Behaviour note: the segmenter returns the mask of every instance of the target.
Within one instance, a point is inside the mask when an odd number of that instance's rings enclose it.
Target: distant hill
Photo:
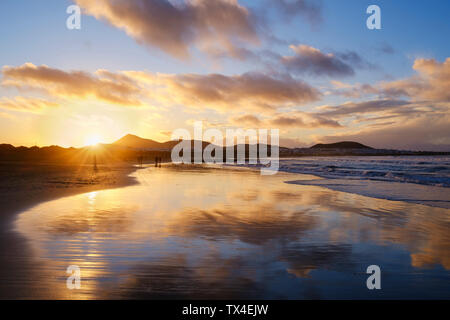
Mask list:
[[[344,141],[342,142],[333,143],[327,144],[317,144],[309,148],[312,149],[375,149],[357,142],[348,141]]]
[[[149,139],[142,138],[131,134],[129,134],[112,143],[111,146],[128,148],[144,150],[170,150],[180,142],[178,141],[172,140],[164,142],[159,142]],[[211,143],[208,142],[202,142],[202,150]],[[194,140],[191,140],[192,149],[194,145]]]
[[[129,134],[111,144],[122,147],[138,149],[172,149],[179,141],[169,141],[161,143],[150,139],[145,139],[131,134]]]

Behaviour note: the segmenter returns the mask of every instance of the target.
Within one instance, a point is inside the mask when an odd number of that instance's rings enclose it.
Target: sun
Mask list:
[[[86,138],[85,143],[86,146],[95,146],[101,142],[101,137],[98,135],[91,135]]]

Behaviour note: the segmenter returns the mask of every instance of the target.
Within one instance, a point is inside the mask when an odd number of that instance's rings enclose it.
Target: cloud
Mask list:
[[[285,106],[290,105],[307,103],[316,100],[320,94],[317,91],[305,83],[301,81],[290,78],[281,79],[258,73],[246,73],[242,75],[232,76],[226,76],[217,74],[203,75],[183,75],[172,77],[170,84],[171,88],[175,89],[183,98],[192,103],[196,100],[206,104],[213,103],[225,104],[230,108],[234,104],[242,106],[242,104],[249,103],[263,109],[269,108],[270,109],[275,108],[279,105]]]
[[[98,115],[88,114],[90,115],[74,114],[76,115],[72,115],[68,118],[70,122],[74,123],[75,124],[84,128],[93,128],[110,127],[114,127],[115,123],[114,120],[106,115]]]
[[[12,99],[4,97],[0,99],[0,108],[15,111],[34,113],[40,113],[48,109],[56,108],[60,105],[57,103],[41,99],[33,98],[27,98],[18,96]]]
[[[324,106],[320,107],[321,111],[320,114],[326,116],[333,116],[337,117],[346,116],[352,116],[358,114],[378,112],[397,110],[401,108],[410,106],[410,102],[402,100],[394,100],[384,99],[382,100],[375,100],[359,102],[348,102],[341,105],[335,106]]]
[[[236,125],[243,126],[267,128],[317,128],[328,127],[337,128],[342,126],[338,122],[326,118],[317,114],[298,111],[292,111],[294,112],[279,113],[270,118],[261,119],[253,115],[249,114],[235,117],[231,119],[231,123]]]
[[[382,53],[385,54],[389,54],[391,55],[395,53],[395,49],[389,44],[385,42],[383,43],[381,43],[376,49],[377,51]]]
[[[349,98],[359,98],[363,96],[375,94],[379,94],[379,89],[369,84],[362,84],[358,83],[354,84],[349,84],[336,80],[332,80],[331,83],[333,85],[333,89],[328,90],[328,94],[338,95],[343,96]]]
[[[75,0],[75,2],[83,8],[87,14],[91,15],[98,19],[106,21],[115,27],[124,31],[139,43],[158,49],[178,59],[188,59],[193,48],[206,52],[216,52],[223,50],[232,54],[238,52],[239,44],[243,42],[255,45],[259,44],[259,38],[257,32],[256,22],[250,12],[236,0],[182,0],[178,1],[158,0]]]
[[[103,70],[99,70],[96,74],[92,74],[82,71],[64,71],[43,65],[37,66],[31,63],[26,63],[21,66],[17,67],[4,66],[2,70],[3,77],[2,82],[2,86],[13,86],[18,88],[35,89],[47,92],[53,96],[67,98],[78,98],[83,99],[92,97],[105,102],[122,105],[141,105],[139,98],[140,89],[132,80],[123,75],[113,74]]]
[[[295,106],[318,100],[321,96],[320,92],[306,83],[287,76],[272,76],[260,73],[247,73],[240,75],[229,76],[218,74],[166,74],[135,71],[111,72],[107,70],[98,70],[93,73],[81,71],[65,71],[45,66],[36,66],[30,63],[17,67],[4,66],[2,70],[2,85],[16,87],[20,89],[34,89],[43,91],[53,98],[80,99],[96,99],[100,101],[123,106],[132,106],[149,105],[148,101],[157,102],[169,105],[181,105],[188,108],[207,109],[213,109],[223,111],[236,110],[242,108],[270,112],[282,107]]]
[[[319,76],[323,75],[330,76],[351,76],[355,74],[354,68],[348,63],[354,62],[357,64],[361,64],[362,59],[355,53],[347,53],[338,55],[331,53],[324,53],[313,47],[306,45],[291,45],[290,48],[294,51],[295,55],[293,56],[283,56],[281,60],[285,67],[293,73],[302,74],[309,74]]]
[[[335,56],[342,61],[349,64],[350,65],[354,68],[361,69],[366,69],[373,70],[378,68],[377,66],[369,62],[364,59],[357,53],[353,51],[347,50],[349,51],[342,52],[338,52],[334,53]]]
[[[270,120],[269,123],[273,126],[284,128],[315,128],[328,127],[337,128],[342,126],[336,121],[328,119],[320,115],[310,113],[298,112],[293,113],[281,114]]]
[[[306,142],[300,138],[294,138],[284,137],[280,137],[280,141],[279,139],[280,145],[281,147],[294,148],[300,148],[309,147],[310,145],[310,143]]]
[[[249,126],[258,127],[262,125],[263,121],[262,121],[257,117],[253,115],[247,114],[245,115],[244,115],[232,118],[231,121],[234,124],[244,126]]]
[[[277,7],[284,17],[292,18],[298,15],[301,15],[307,18],[308,22],[313,26],[321,23],[323,19],[322,14],[322,6],[321,2],[316,0],[312,1],[304,0],[270,0]]]
[[[381,91],[386,95],[391,96],[406,96],[415,100],[424,99],[434,101],[450,101],[450,56],[442,64],[434,59],[416,59],[414,63],[413,68],[418,74],[406,79],[383,83],[379,86]]]
[[[450,143],[450,131],[444,127],[450,124],[449,116],[450,104],[445,102],[429,102],[425,101],[417,102],[401,100],[380,99],[360,102],[350,102],[337,106],[323,106],[318,108],[319,114],[327,118],[339,119],[348,126],[346,132],[331,136],[325,137],[326,142],[335,142],[345,140],[352,140],[383,148],[438,150],[449,149]]]
[[[165,130],[161,131],[160,130],[159,134],[167,138],[171,138],[172,134],[172,131],[163,131]]]
[[[396,121],[393,123],[389,123],[381,127],[377,126],[372,127],[366,126],[362,129],[358,129],[337,135],[321,137],[317,140],[324,142],[334,142],[346,140],[357,141],[370,146],[378,148],[408,149],[411,150],[450,151],[450,114],[447,108],[447,112],[437,113],[418,114],[411,118],[405,117],[400,121]]]
[[[413,76],[403,79],[391,81],[380,82],[376,84],[348,84],[335,80],[331,81],[332,87],[326,94],[331,94],[354,98],[359,98],[363,96],[373,95],[384,99],[388,98],[390,99],[402,97],[408,98],[413,102],[429,101],[430,102],[450,102],[450,57],[443,62],[439,62],[434,59],[425,59],[421,58],[414,61],[413,68],[416,72]]]
[[[6,112],[1,112],[0,110],[0,118],[9,119],[13,119],[16,117],[11,114]]]
[[[317,108],[319,114],[329,118],[339,119],[349,126],[347,131],[337,134],[318,138],[321,142],[333,142],[345,140],[353,140],[379,148],[389,148],[398,149],[450,151],[450,94],[450,57],[444,63],[440,63],[433,59],[417,59],[414,64],[413,69],[417,71],[416,75],[398,81],[382,82],[374,85],[348,84],[336,81],[332,83],[338,93],[343,95],[357,97],[364,95],[375,96],[369,101],[349,102],[335,106],[323,106]],[[352,120],[352,125],[347,124]]]
[[[283,21],[298,16],[305,17],[310,24],[314,26],[322,22],[322,4],[316,0],[268,0],[259,2],[255,7],[246,7],[237,0],[94,0],[73,0],[83,8],[85,13],[107,22],[113,26],[124,31],[140,44],[158,49],[178,59],[183,60],[189,59],[193,51],[197,50],[205,53],[214,58],[229,57],[242,60],[254,58],[255,54],[246,46],[259,46],[262,40],[268,40],[271,44],[276,38],[271,32],[273,25],[266,22],[266,12],[268,7],[276,9],[282,16]]]
[[[174,75],[139,72],[126,72],[130,76],[153,85],[152,94],[153,98],[159,98],[168,103],[180,104],[184,106],[205,109],[214,109],[222,111],[249,109],[265,112],[272,112],[278,108],[304,104],[318,100],[321,96],[320,92],[306,83],[287,76],[281,77],[272,76],[256,72],[230,76],[218,74],[178,74]]]

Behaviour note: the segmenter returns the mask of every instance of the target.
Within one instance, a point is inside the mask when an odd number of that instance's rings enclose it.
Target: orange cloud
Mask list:
[[[317,114],[307,113],[297,111],[297,112],[285,114],[278,114],[275,118],[268,120],[272,127],[273,126],[288,128],[309,128],[330,127],[337,128],[342,126],[336,121],[331,120]]]
[[[306,103],[314,101],[318,99],[319,95],[318,91],[302,81],[295,80],[291,78],[281,79],[258,73],[246,73],[246,74],[234,76],[226,76],[217,74],[203,75],[185,75],[173,76],[168,83],[171,89],[178,93],[185,104],[196,104],[200,103],[209,106],[217,104],[231,108],[237,108],[246,105],[256,106],[259,109],[266,109],[271,110],[281,106],[287,106]]]
[[[335,106],[324,106],[320,107],[320,110],[324,110],[320,113],[325,116],[343,117],[344,116],[354,116],[360,114],[370,113],[391,112],[403,112],[406,110],[412,111],[411,103],[407,101],[401,100],[380,99],[378,100],[374,100],[359,102],[348,102],[341,105]]]
[[[419,73],[412,77],[406,79],[384,83],[383,82],[380,86],[383,92],[388,95],[397,96],[407,96],[415,100],[423,99],[435,101],[450,101],[450,56],[442,64],[434,59],[416,59],[412,68]]]
[[[334,142],[347,140],[360,142],[367,145],[378,148],[390,148],[394,149],[450,151],[450,114],[447,106],[447,111],[423,113],[417,113],[413,116],[406,116],[380,126],[366,126],[362,129],[355,129],[338,135],[328,136],[317,138],[323,142]]]
[[[259,127],[263,125],[263,121],[261,120],[256,116],[248,114],[240,116],[238,116],[231,119],[231,123],[236,125],[245,126]]]
[[[320,92],[306,83],[289,77],[275,77],[260,73],[247,73],[240,75],[229,76],[218,74],[209,74],[205,75],[195,74],[181,74],[175,75],[146,73],[142,72],[125,72],[128,76],[152,86],[152,98],[160,99],[173,104],[178,104],[188,107],[211,109],[225,111],[238,110],[243,108],[267,112],[272,112],[278,108],[308,103],[318,100],[321,96]]]
[[[407,97],[414,101],[422,101],[424,100],[436,102],[450,102],[450,56],[444,62],[440,62],[433,59],[416,59],[412,67],[416,71],[415,75],[404,79],[391,81],[382,82],[373,85],[367,84],[348,84],[335,80],[331,81],[333,88],[326,94],[331,94],[340,95],[351,98],[359,98],[363,96],[380,96],[384,98],[401,97]],[[295,59],[295,57],[290,58]]]
[[[340,95],[349,98],[361,98],[362,96],[366,96],[380,93],[379,92],[379,89],[369,84],[362,84],[358,83],[354,84],[350,84],[335,80],[332,80],[331,83],[333,87],[327,94],[332,95]]]
[[[14,111],[26,112],[35,113],[40,113],[45,110],[49,108],[55,108],[59,106],[59,104],[54,102],[49,101],[35,98],[16,97],[12,99],[4,97],[0,99],[0,108],[6,109]]]
[[[21,66],[17,67],[4,66],[2,70],[3,77],[2,82],[2,86],[13,86],[18,88],[37,89],[48,93],[53,96],[65,98],[95,98],[105,102],[122,105],[141,105],[139,98],[141,90],[133,80],[121,75],[117,75],[101,70],[95,74],[91,74],[81,71],[64,71],[43,65],[37,66],[31,63],[26,63]]]
[[[277,108],[295,106],[319,100],[321,93],[306,83],[289,77],[277,77],[259,73],[246,73],[241,75],[229,76],[218,74],[201,75],[197,74],[159,74],[137,71],[128,71],[115,73],[105,70],[98,70],[93,74],[82,71],[65,71],[45,66],[35,66],[30,62],[18,67],[5,66],[2,70],[2,85],[28,89],[35,89],[43,91],[49,95],[57,98],[96,99],[100,101],[123,106],[135,106],[144,104],[144,99],[165,103],[171,105],[181,105],[189,108],[213,109],[223,111],[237,110],[242,108],[268,112],[274,112]]]
[[[253,115],[248,114],[232,118],[230,122],[236,125],[244,126],[280,128],[309,128],[332,127],[336,128],[341,126],[338,122],[326,118],[318,114],[295,111],[294,112],[280,113],[271,118],[263,119],[263,120]]]

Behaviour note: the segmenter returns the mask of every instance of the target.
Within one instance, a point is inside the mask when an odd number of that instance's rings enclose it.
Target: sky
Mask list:
[[[0,143],[29,146],[55,145],[80,147],[95,140],[110,143],[129,133],[159,141],[170,140],[172,132],[180,127],[192,131],[194,121],[203,121],[204,128],[275,128],[280,130],[280,144],[289,147],[303,147],[318,143],[353,140],[379,148],[450,151],[450,22],[448,18],[449,1],[281,0],[49,0],[44,1],[4,0],[0,2]],[[381,9],[381,29],[368,29],[366,8],[374,3]],[[81,8],[81,29],[67,29],[67,7],[75,4]]]

